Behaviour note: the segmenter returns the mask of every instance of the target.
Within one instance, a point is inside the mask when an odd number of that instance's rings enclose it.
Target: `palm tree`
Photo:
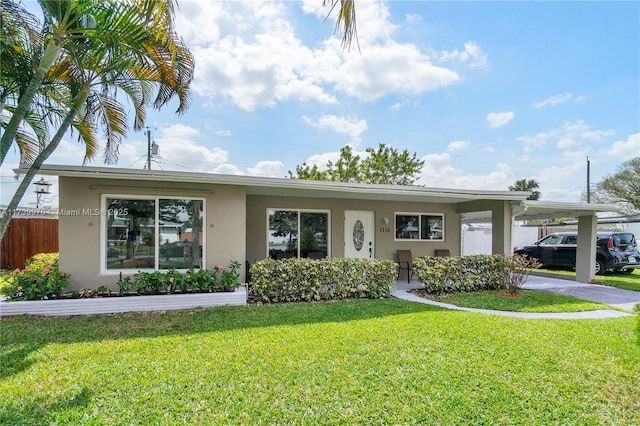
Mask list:
[[[34,69],[43,48],[42,36],[38,30],[39,22],[36,18],[25,10],[22,6],[7,0],[0,0],[0,16],[2,36],[0,40],[0,94],[0,112],[6,110],[11,113],[15,112],[14,104],[16,104],[26,89],[32,77]],[[18,128],[15,137],[22,158],[26,161],[33,161],[36,154],[48,139],[48,129],[44,122],[43,116],[37,112],[40,108],[34,108],[25,114],[24,121],[30,128],[36,140],[24,129]],[[0,115],[0,127],[5,128],[9,119],[6,115]]]
[[[330,3],[330,11],[327,17],[332,13],[339,4],[335,29],[342,32],[342,43],[343,47],[350,48],[355,37],[355,39],[357,44],[355,5],[354,0],[323,0],[323,7]]]
[[[135,2],[127,2],[72,0],[65,1],[49,0],[38,0],[44,15],[44,25],[42,29],[42,39],[47,40],[39,57],[28,85],[21,94],[18,102],[0,140],[0,165],[4,162],[11,143],[15,140],[20,125],[29,111],[32,111],[32,104],[50,70],[62,56],[67,55],[72,57],[89,48],[92,40],[119,45],[122,53],[128,52],[138,56],[135,52],[141,49],[141,41],[146,48],[150,37],[158,44],[163,44],[172,52],[175,47],[171,45],[176,39],[173,20],[175,0],[142,0]],[[26,11],[11,0],[3,0],[3,4],[16,21],[22,20]],[[146,51],[147,56],[154,53]]]
[[[144,125],[146,107],[151,105],[159,110],[176,95],[179,100],[178,114],[183,113],[188,108],[190,97],[189,85],[192,79],[194,67],[193,57],[172,29],[172,19],[158,20],[156,16],[138,15],[139,10],[132,6],[122,14],[119,3],[114,14],[120,18],[118,32],[120,36],[127,37],[127,43],[113,37],[81,39],[79,45],[69,45],[67,50],[47,72],[47,79],[63,84],[65,89],[58,92],[60,96],[50,95],[64,108],[65,114],[57,111],[58,116],[63,118],[54,137],[35,158],[6,211],[12,211],[18,204],[41,165],[56,148],[71,125],[74,123],[87,147],[85,161],[91,160],[96,151],[96,124],[101,124],[105,131],[105,161],[110,162],[117,158],[117,149],[120,141],[128,129],[126,109],[117,99],[117,94],[124,94],[135,109],[134,128],[139,129]],[[5,234],[12,216],[8,214],[3,216],[0,226],[0,239]],[[162,25],[168,26],[162,31],[149,31],[150,26],[155,30]],[[121,20],[126,17],[130,19],[126,22]]]
[[[509,191],[520,191],[531,192],[531,195],[526,200],[539,200],[541,193],[535,190],[539,188],[539,184],[536,180],[530,179],[531,180],[522,179],[516,181],[513,186],[509,186]]]

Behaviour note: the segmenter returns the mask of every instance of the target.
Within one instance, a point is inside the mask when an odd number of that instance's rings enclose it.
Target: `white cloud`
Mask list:
[[[576,146],[585,146],[591,143],[602,143],[615,134],[614,130],[593,130],[582,120],[572,121],[565,121],[561,127],[545,132],[538,133],[532,136],[528,135],[521,136],[516,139],[519,142],[523,143],[525,152],[530,152],[534,149],[540,149],[553,142],[557,148],[566,149]]]
[[[197,144],[194,139],[200,136],[199,130],[191,127],[180,124],[175,124],[168,127],[160,129],[161,136],[155,140],[160,147],[159,158],[162,162],[162,168],[172,169],[198,171],[204,171],[208,169],[213,165],[220,164],[227,162],[229,157],[228,152],[222,149],[216,147],[210,148]]]
[[[303,116],[303,121],[313,127],[324,130],[330,130],[337,133],[349,135],[352,142],[360,142],[362,133],[363,133],[369,128],[366,120],[353,117],[340,117],[333,115],[324,115],[315,121],[306,116]]]
[[[397,27],[391,22],[388,6],[382,2],[363,2],[358,4],[358,41],[363,50],[344,51],[338,38],[334,35],[312,47],[307,46],[295,35],[295,25],[288,21],[287,8],[283,3],[260,2],[214,2],[193,0],[185,3],[178,15],[178,30],[192,50],[198,65],[192,87],[195,92],[213,102],[227,101],[246,111],[273,106],[278,102],[289,100],[334,104],[338,102],[337,93],[343,93],[363,101],[373,101],[389,94],[405,94],[414,95],[452,85],[461,78],[455,71],[433,64],[428,54],[420,51],[415,45],[395,42],[392,38]],[[448,55],[473,64],[482,62],[483,55],[475,43],[467,43],[463,52]],[[305,12],[314,14],[322,21],[328,12],[318,0],[307,0],[302,6]],[[332,30],[333,14],[326,24]]]
[[[640,133],[634,133],[636,134],[629,135],[626,141],[617,141],[601,150],[599,155],[613,158],[620,162],[621,162],[634,157],[640,156]]]
[[[503,126],[509,123],[514,117],[514,113],[512,110],[508,112],[494,113],[489,113],[486,118],[487,121],[491,128],[495,128]]]
[[[405,20],[407,23],[408,24],[417,24],[422,22],[422,18],[421,15],[417,14],[406,14],[405,16]]]
[[[476,174],[468,173],[464,168],[457,168],[451,164],[451,156],[447,153],[425,155],[422,159],[425,163],[419,179],[417,183],[429,187],[453,188],[466,189],[479,189],[494,190],[502,188],[507,189],[508,184],[515,180],[514,176],[509,165],[501,164],[497,164],[493,170],[485,174]]]
[[[261,161],[257,163],[255,167],[249,167],[247,170],[247,174],[250,176],[278,177],[282,177],[283,175],[282,171],[283,163],[279,161],[275,160],[276,161]]]
[[[450,143],[447,147],[447,152],[452,152],[462,150],[469,148],[471,144],[469,140],[462,140],[458,141],[454,141]]]
[[[399,94],[418,95],[426,91],[436,90],[458,82],[461,78],[455,71],[432,64],[427,55],[420,52],[416,45],[408,44],[400,44],[393,41],[389,41],[383,45],[370,46],[359,55],[350,57],[340,68],[339,72],[329,76],[336,89],[366,102],[372,102],[384,96],[391,94]]]
[[[535,108],[542,108],[548,106],[552,106],[569,101],[572,97],[572,94],[568,92],[552,96],[540,102],[537,102],[533,104]],[[584,97],[578,98],[582,100]]]
[[[328,162],[330,161],[333,163],[340,159],[340,151],[336,151],[332,152],[327,152],[313,155],[306,160],[306,164],[312,167],[315,165],[321,170],[325,170]],[[360,156],[361,159],[370,156],[366,151],[357,151],[351,144],[353,156]]]
[[[439,54],[440,61],[445,62],[456,62],[466,64],[472,67],[483,68],[487,66],[488,61],[487,56],[478,45],[478,44],[472,41],[470,41],[464,44],[464,50],[462,51],[455,49],[452,51],[444,51]]]
[[[225,174],[234,175],[245,175],[244,171],[239,167],[235,165],[225,163],[217,166],[209,171],[209,173]]]

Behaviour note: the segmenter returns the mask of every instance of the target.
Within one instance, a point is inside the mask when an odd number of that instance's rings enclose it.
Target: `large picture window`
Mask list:
[[[395,213],[395,240],[419,240],[444,241],[444,214],[411,213]]]
[[[204,199],[195,199],[148,197],[116,197],[106,196],[103,203],[104,269],[108,271],[154,269],[178,269],[201,268],[204,264],[203,254],[204,230]]]
[[[275,259],[291,257],[323,258],[329,256],[328,244],[329,238],[329,213],[321,211],[309,211],[268,209],[268,256]]]

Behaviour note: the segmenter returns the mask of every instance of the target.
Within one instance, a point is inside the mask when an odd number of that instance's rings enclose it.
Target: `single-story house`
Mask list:
[[[245,264],[269,257],[364,257],[396,260],[397,249],[410,249],[414,257],[434,254],[436,249],[448,249],[452,256],[460,255],[462,220],[474,217],[492,222],[492,252],[509,255],[512,251],[511,232],[513,221],[549,217],[576,217],[579,224],[577,281],[588,282],[594,279],[596,212],[615,210],[612,205],[527,201],[528,192],[472,190],[314,181],[201,173],[60,165],[45,165],[39,173],[59,176],[59,233],[60,269],[71,274],[70,288],[94,288],[105,283],[115,290],[120,275],[132,275],[140,270],[187,269],[191,267],[211,268],[235,261]]]

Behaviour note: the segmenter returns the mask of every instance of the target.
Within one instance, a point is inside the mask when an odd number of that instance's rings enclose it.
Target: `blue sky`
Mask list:
[[[430,187],[505,190],[518,179],[537,179],[544,201],[578,201],[586,186],[586,157],[590,157],[592,183],[616,171],[621,162],[640,155],[640,2],[497,2],[357,1],[356,8],[360,49],[342,50],[332,20],[323,21],[327,11],[320,0],[273,2],[223,2],[189,0],[180,2],[176,28],[196,57],[192,108],[183,116],[174,115],[175,105],[160,112],[149,111],[147,123],[160,150],[151,167],[157,169],[283,177],[301,163],[324,165],[329,158],[335,160],[341,147],[350,144],[357,153],[382,142],[400,150],[407,149],[426,161],[418,183]],[[121,146],[117,167],[143,168],[147,136],[132,131]],[[70,134],[47,164],[82,164],[83,149]],[[2,203],[6,204],[16,187],[11,170],[19,161],[15,153],[2,165]],[[54,185],[48,203],[57,205],[56,178],[48,178]],[[22,202],[26,207],[36,201],[32,192]],[[91,165],[103,165],[99,157]]]

